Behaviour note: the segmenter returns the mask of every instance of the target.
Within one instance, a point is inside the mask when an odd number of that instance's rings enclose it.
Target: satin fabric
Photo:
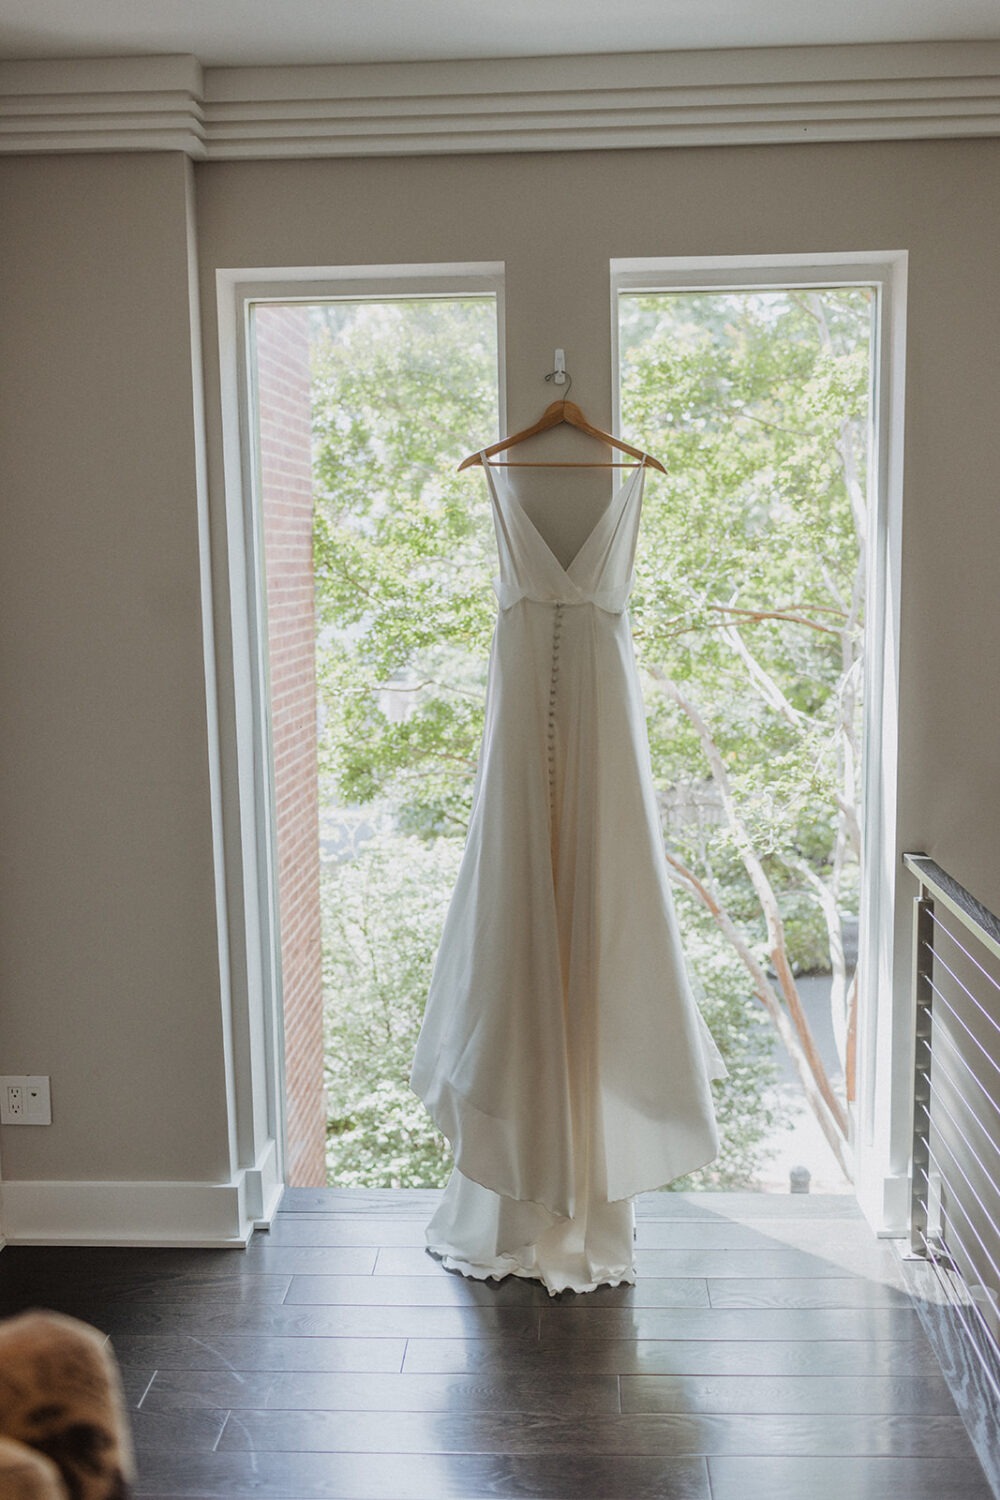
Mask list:
[[[726,1066],[691,995],[676,923],[649,760],[645,717],[626,606],[631,587],[645,469],[638,467],[622,484],[569,566],[565,568],[515,497],[508,476],[486,464],[499,555],[498,614],[491,651],[485,725],[467,841],[433,973],[410,1082],[455,1151],[455,1171],[428,1231],[428,1247],[448,1265],[473,1276],[530,1275],[554,1292],[633,1280],[633,1197],[705,1165],[719,1153],[710,1079],[727,1077]]]

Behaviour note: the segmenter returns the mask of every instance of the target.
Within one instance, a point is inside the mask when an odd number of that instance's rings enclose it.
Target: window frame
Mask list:
[[[856,1092],[851,1118],[858,1200],[877,1233],[889,1236],[906,1234],[911,1131],[913,1046],[909,984],[909,907],[902,885],[902,849],[897,832],[898,708],[906,319],[907,251],[891,250],[776,255],[624,258],[611,261],[612,377],[616,431],[621,420],[619,299],[628,293],[754,291],[869,286],[876,294],[871,350],[873,439],[868,466],[870,572],[867,580],[862,769],[862,844]]]
[[[220,812],[217,852],[225,894],[227,937],[223,958],[228,1004],[224,1018],[227,1098],[233,1171],[244,1176],[248,1216],[256,1228],[269,1225],[284,1184],[285,1082],[273,750],[270,731],[263,528],[255,415],[257,398],[253,351],[253,308],[257,304],[493,296],[496,308],[499,412],[502,430],[505,419],[505,268],[502,261],[393,265],[217,269],[216,276],[223,446],[225,575],[229,617],[221,637],[229,636],[231,656],[217,667],[217,679],[231,689],[231,703],[220,707],[220,720],[230,719],[221,765]]]

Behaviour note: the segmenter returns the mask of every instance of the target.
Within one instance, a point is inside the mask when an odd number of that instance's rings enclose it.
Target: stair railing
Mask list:
[[[911,1195],[909,1233],[911,1254],[927,1260],[998,1400],[1000,1387],[1000,920],[926,854],[906,853],[902,860],[921,886],[914,907],[912,979],[915,1029]]]

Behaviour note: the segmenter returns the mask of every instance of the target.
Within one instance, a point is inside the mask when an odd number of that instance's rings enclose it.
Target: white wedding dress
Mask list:
[[[719,1149],[709,1081],[728,1072],[689,990],[669,886],[650,764],[644,711],[627,614],[645,471],[640,465],[622,484],[569,566],[565,568],[515,497],[509,474],[485,461],[499,548],[498,613],[490,660],[485,726],[467,842],[437,956],[412,1073],[411,1084],[454,1149],[456,1168],[427,1232],[428,1248],[449,1267],[480,1279],[514,1274],[538,1279],[553,1293],[633,1280],[633,1198],[711,1162]]]

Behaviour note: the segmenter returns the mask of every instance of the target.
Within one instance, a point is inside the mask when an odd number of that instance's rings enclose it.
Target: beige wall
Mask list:
[[[1000,909],[1000,878],[991,810],[1000,790],[1000,671],[990,645],[1000,573],[1000,423],[995,415],[1000,389],[1000,194],[996,194],[1000,142],[974,141],[658,150],[509,156],[215,164],[198,170],[198,214],[211,420],[215,374],[214,268],[494,260],[506,262],[508,415],[512,427],[532,419],[552,391],[543,381],[556,346],[566,347],[574,378],[573,396],[601,424],[611,418],[609,260],[614,257],[735,255],[890,250],[909,251],[908,336],[900,723],[900,835],[903,845],[927,850],[995,910]],[[218,490],[218,437],[213,432],[213,487]]]
[[[2,1131],[4,1179],[217,1179],[229,1174],[209,812],[184,205],[184,161],[170,156],[6,159],[0,163],[2,434],[0,602],[3,618],[0,910],[0,1051],[3,1071],[52,1075],[53,1125]]]
[[[4,1070],[50,1072],[58,1123],[49,1131],[3,1131],[4,1177],[224,1177],[227,1167],[222,1078],[221,996],[213,907],[184,250],[183,163],[168,157],[77,157],[2,162],[6,390],[3,483],[7,520],[3,591],[8,638],[0,929],[4,959],[0,1052]],[[968,141],[200,165],[196,173],[216,582],[224,580],[214,268],[505,260],[510,424],[530,419],[552,391],[542,381],[556,344],[567,348],[577,397],[597,422],[610,420],[610,257],[900,250],[910,251],[899,781],[899,843],[928,851],[994,909],[1000,909],[994,818],[1000,739],[1000,685],[992,639],[1000,555],[996,497],[1000,458],[1000,300],[997,296],[1000,143]],[[217,601],[226,795],[232,797],[226,596]]]

